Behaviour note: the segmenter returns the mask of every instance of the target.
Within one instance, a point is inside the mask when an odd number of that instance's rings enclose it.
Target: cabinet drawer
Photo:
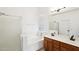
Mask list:
[[[53,40],[50,38],[44,37],[45,40]]]

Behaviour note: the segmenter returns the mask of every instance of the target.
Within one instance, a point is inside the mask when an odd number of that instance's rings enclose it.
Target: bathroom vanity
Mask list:
[[[74,40],[76,41],[71,41],[68,36],[60,35],[53,36],[49,35],[46,35],[44,38],[44,47],[45,51],[79,51],[79,39]]]

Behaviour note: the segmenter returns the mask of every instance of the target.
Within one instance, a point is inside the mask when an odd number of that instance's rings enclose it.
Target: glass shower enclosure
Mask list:
[[[20,51],[21,49],[21,37],[20,39],[21,31],[21,21],[20,17],[16,17],[12,16],[1,15],[0,18],[0,51]]]

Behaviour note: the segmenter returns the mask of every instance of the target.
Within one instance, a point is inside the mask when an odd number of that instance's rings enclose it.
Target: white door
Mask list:
[[[21,30],[21,19],[19,17],[5,16],[0,16],[0,51],[16,51],[21,50],[21,42],[20,38]]]

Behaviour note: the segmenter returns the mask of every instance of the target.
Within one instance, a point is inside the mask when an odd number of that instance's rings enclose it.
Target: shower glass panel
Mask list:
[[[1,17],[0,15],[0,51],[17,51],[21,50],[21,42],[20,38],[21,32],[21,21],[20,17],[6,16],[2,15]]]

